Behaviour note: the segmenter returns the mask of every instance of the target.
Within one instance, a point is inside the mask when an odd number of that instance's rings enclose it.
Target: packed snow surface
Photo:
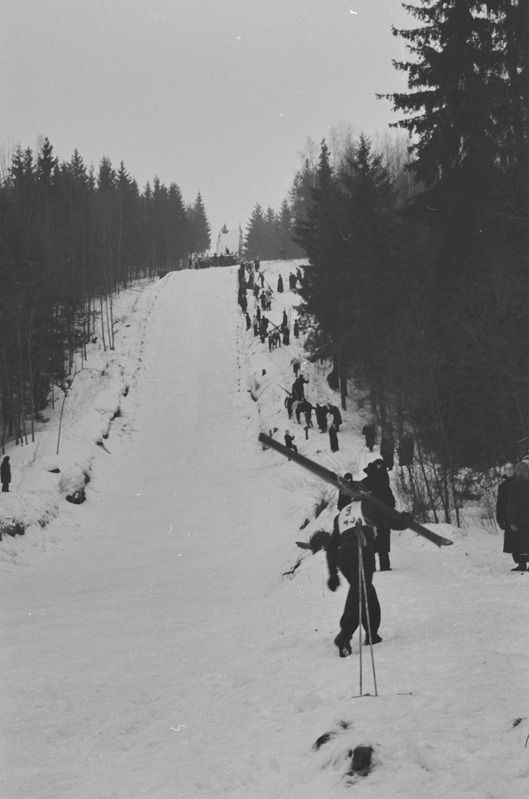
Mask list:
[[[291,358],[304,354],[301,339],[271,352],[247,327],[237,303],[236,267],[172,273],[155,283],[140,284],[116,297],[116,345],[112,352],[96,342],[77,371],[68,396],[57,395],[47,423],[27,445],[8,447],[14,477],[10,493],[0,495],[0,520],[22,519],[26,534],[0,541],[1,598],[0,795],[6,799],[209,799],[327,799],[350,796],[381,799],[526,799],[529,793],[529,574],[513,573],[498,533],[484,525],[431,525],[455,543],[440,549],[409,531],[392,534],[392,571],[374,574],[382,609],[381,643],[373,648],[378,696],[368,647],[362,650],[363,680],[360,692],[359,645],[355,635],[352,657],[340,660],[333,642],[346,593],[345,580],[335,594],[328,592],[325,555],[296,547],[318,529],[330,529],[337,491],[256,441],[259,431],[294,432],[299,451],[332,469],[362,478],[362,468],[379,454],[364,449],[361,413],[349,399],[337,453],[330,452],[328,435],[288,420],[283,402],[293,378]],[[279,325],[284,309],[292,326],[300,296],[288,290],[288,276],[297,263],[275,262],[261,265],[273,290],[281,272],[287,291],[274,295],[270,319]],[[340,402],[325,380],[329,366],[302,361],[309,400]],[[352,750],[359,745],[374,747],[373,768],[367,776],[349,775]],[[64,498],[86,484],[86,502],[75,506]],[[331,503],[317,519],[314,508],[323,498]],[[59,413],[65,399],[58,453]]]

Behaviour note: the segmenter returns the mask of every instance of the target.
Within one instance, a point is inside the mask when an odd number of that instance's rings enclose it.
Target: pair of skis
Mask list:
[[[392,519],[396,524],[398,530],[402,527],[402,514],[398,511],[389,507],[371,494],[358,482],[348,482],[332,471],[314,461],[283,445],[268,435],[260,433],[258,439],[266,447],[270,447],[322,479],[347,495],[353,500],[361,500],[372,506],[374,510],[378,508],[387,517],[390,528]],[[417,522],[412,521],[408,528],[440,547],[452,545],[453,541],[433,532]]]

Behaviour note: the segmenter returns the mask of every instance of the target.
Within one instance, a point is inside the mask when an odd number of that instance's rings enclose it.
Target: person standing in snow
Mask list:
[[[523,460],[516,464],[514,471],[515,477],[510,486],[507,508],[507,517],[510,527],[513,532],[513,556],[518,565],[512,571],[526,571],[529,560],[529,456],[525,456]]]
[[[282,327],[283,339],[283,344],[285,345],[289,345],[290,339],[290,329],[286,325]]]
[[[339,450],[338,437],[336,427],[334,421],[332,421],[328,429],[329,436],[330,446],[332,452],[336,452]]]
[[[298,319],[295,319],[293,328],[293,332],[294,336],[296,339],[299,338],[299,324]]]
[[[376,428],[375,423],[371,422],[364,425],[362,429],[362,433],[365,438],[365,446],[370,450],[368,451],[373,452],[373,449],[376,442]]]
[[[297,446],[293,443],[295,436],[291,435],[287,429],[284,436],[285,444],[287,448],[297,452]]]
[[[300,373],[293,383],[292,388],[292,393],[296,399],[300,401],[305,398],[304,387],[305,384],[308,384],[309,381]]]
[[[290,394],[288,394],[285,399],[284,403],[285,407],[287,410],[288,418],[291,419],[292,417],[292,408],[294,401],[294,397]]]
[[[317,403],[315,411],[317,423],[321,433],[325,433],[327,430],[327,406]]]
[[[378,459],[368,464],[364,471],[367,475],[362,482],[366,490],[390,508],[394,510],[396,503],[395,498],[391,489],[389,477],[386,467],[382,459]],[[381,524],[376,531],[376,551],[378,554],[380,571],[384,571],[391,570],[389,552],[390,554],[390,535],[391,529],[388,524]]]
[[[2,461],[0,468],[0,481],[2,485],[2,492],[6,493],[9,492],[9,487],[11,479],[10,456],[5,456]]]
[[[394,458],[395,442],[393,432],[391,425],[386,425],[382,433],[380,448],[380,454],[387,469],[392,471],[394,464]]]
[[[328,404],[328,412],[333,416],[333,422],[337,432],[339,432],[340,425],[344,422],[341,415],[340,410],[337,405]]]
[[[283,293],[284,289],[283,280],[281,275],[279,275],[278,279],[277,288],[277,292],[279,293]]]
[[[365,631],[365,644],[375,644],[383,641],[378,632],[381,621],[381,608],[373,582],[375,567],[375,529],[386,524],[395,529],[406,529],[412,523],[412,517],[407,513],[401,513],[398,519],[389,516],[383,508],[373,506],[368,499],[359,501],[355,500],[349,501],[335,518],[332,533],[326,548],[329,576],[327,586],[333,593],[340,586],[339,570],[349,583],[349,589],[340,623],[340,631],[334,640],[341,658],[351,654],[351,639],[361,622]],[[359,617],[359,550],[361,554],[366,586],[366,595],[363,600]]]
[[[519,565],[516,555],[514,553],[514,548],[516,540],[516,535],[511,528],[508,519],[508,501],[511,486],[515,478],[514,469],[514,464],[509,462],[503,468],[503,478],[498,487],[496,507],[496,519],[499,527],[504,533],[503,552],[511,554],[516,564]]]

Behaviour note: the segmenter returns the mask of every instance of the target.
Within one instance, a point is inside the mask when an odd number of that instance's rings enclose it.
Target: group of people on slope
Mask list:
[[[496,508],[496,518],[499,526],[504,532],[504,539],[503,552],[511,554],[516,566],[511,570],[523,572],[528,570],[529,556],[529,454],[516,464],[508,463],[503,468],[503,479],[498,488]]]

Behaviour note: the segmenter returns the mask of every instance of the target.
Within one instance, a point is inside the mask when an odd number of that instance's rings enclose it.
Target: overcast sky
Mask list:
[[[96,165],[106,155],[117,168],[122,160],[141,188],[156,175],[166,184],[177,182],[188,204],[201,191],[212,230],[212,244],[222,225],[245,228],[255,202],[277,209],[286,197],[308,136],[318,143],[334,127],[350,126],[355,133],[383,134],[395,116],[388,101],[376,99],[375,93],[406,89],[405,76],[394,69],[390,59],[403,57],[400,40],[391,35],[391,25],[413,27],[399,0],[0,0],[0,144],[5,152],[18,144],[37,149],[43,136],[48,136],[60,160],[68,160],[76,147],[87,163]]]

